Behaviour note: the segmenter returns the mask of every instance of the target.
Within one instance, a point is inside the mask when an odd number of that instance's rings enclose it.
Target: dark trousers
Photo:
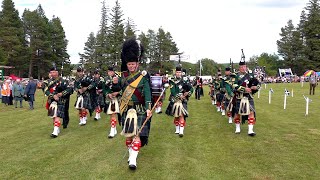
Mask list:
[[[313,96],[315,94],[315,90],[316,84],[311,84],[310,82],[310,89],[309,93],[311,96],[311,92]]]
[[[200,100],[201,90],[200,86],[199,88],[198,86],[195,91],[195,98],[199,100]]]
[[[65,104],[64,114],[63,123],[63,127],[66,128],[67,128],[67,127],[69,123],[69,108],[70,96],[68,96]]]

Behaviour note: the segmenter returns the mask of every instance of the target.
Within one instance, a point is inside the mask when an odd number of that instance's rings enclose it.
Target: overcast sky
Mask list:
[[[301,12],[309,1],[307,0],[119,0],[125,18],[130,17],[136,25],[139,33],[152,29],[156,31],[160,26],[166,31],[170,32],[180,51],[190,56],[189,62],[195,62],[199,59],[204,58],[209,58],[214,60],[219,63],[228,63],[230,58],[235,62],[239,62],[241,55],[241,49],[243,49],[247,59],[254,55],[259,55],[263,52],[272,53],[277,53],[277,47],[276,42],[279,38],[280,29],[286,25],[288,20],[292,19],[294,24],[298,24]],[[66,33],[66,38],[69,40],[68,51],[72,63],[76,63],[80,60],[78,54],[83,52],[84,45],[90,32],[98,32],[101,15],[102,0],[13,0],[21,16],[25,8],[33,10],[40,4],[41,4],[48,18],[51,19],[53,15],[57,16],[62,20],[62,24]],[[115,4],[115,0],[106,0],[107,6],[111,9]]]

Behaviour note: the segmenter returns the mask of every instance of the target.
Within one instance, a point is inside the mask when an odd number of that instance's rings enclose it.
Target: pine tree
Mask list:
[[[100,28],[97,34],[95,48],[95,54],[96,60],[93,62],[97,64],[94,67],[97,69],[106,69],[106,65],[107,67],[109,64],[108,60],[108,56],[109,52],[108,53],[108,48],[110,45],[108,41],[108,15],[107,17],[108,10],[105,3],[105,0],[102,3],[101,15]]]
[[[79,63],[83,65],[85,68],[86,69],[90,70],[94,70],[96,67],[95,49],[96,40],[95,36],[93,32],[92,31],[89,35],[89,36],[86,43],[85,42],[84,52],[83,54],[79,54],[80,58],[81,59]]]
[[[112,61],[114,65],[119,65],[121,64],[120,57],[120,50],[122,49],[122,45],[124,40],[124,34],[123,15],[120,4],[118,0],[116,0],[116,3],[112,10],[110,14],[111,18],[111,24],[109,30],[109,37],[108,37],[110,44],[111,44],[109,54],[110,52],[111,61]]]
[[[133,20],[128,17],[127,21],[125,25],[125,39],[128,39],[132,37],[136,37],[135,32],[136,34],[136,26],[133,21]]]
[[[50,26],[48,20],[44,15],[44,11],[40,4],[37,9],[34,11],[25,10],[23,14],[23,19],[26,36],[30,37],[30,49],[31,55],[29,65],[29,76],[36,75],[40,79],[42,75],[47,74],[47,70],[51,67],[53,62],[55,63],[53,57],[53,53],[51,42],[51,36],[50,32],[51,32]],[[37,67],[34,72],[32,68]]]
[[[301,55],[303,49],[302,44],[302,40],[300,37],[300,33],[294,26],[292,22],[292,20],[289,20],[287,24],[288,25],[283,28],[281,28],[281,34],[280,32],[281,39],[277,41],[279,55],[283,57],[285,66],[289,67],[295,72],[299,71],[299,64],[302,62]]]
[[[51,40],[52,54],[52,58],[53,62],[55,62],[58,68],[61,69],[61,73],[65,75],[70,72],[70,63],[71,63],[69,59],[70,56],[68,55],[67,50],[68,40],[66,39],[65,32],[63,28],[61,20],[57,17],[53,17],[51,21],[48,23],[50,23],[51,31]]]
[[[319,0],[310,0],[305,9],[307,10],[307,17],[303,25],[303,30],[305,38],[305,44],[306,46],[305,51],[305,55],[307,59],[308,60],[306,66],[307,64],[309,68],[316,69],[320,68],[320,9]]]
[[[15,71],[16,71],[20,77],[24,69],[25,65],[24,59],[25,60],[24,54],[26,53],[26,43],[23,29],[23,25],[21,19],[20,19],[18,10],[15,9],[15,6],[12,0],[3,0],[2,5],[2,10],[0,14],[0,47],[2,48],[4,56],[7,56],[1,61],[7,65],[15,67]]]

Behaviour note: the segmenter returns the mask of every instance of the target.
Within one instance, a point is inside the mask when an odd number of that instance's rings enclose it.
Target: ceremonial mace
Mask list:
[[[169,85],[167,82],[165,85],[164,83],[164,88],[163,88],[161,93],[157,100],[154,104],[154,105],[151,110],[151,112],[153,112],[157,104],[161,98],[166,89],[170,86]],[[133,139],[132,142],[129,147],[131,147],[134,142],[134,140],[137,136],[138,138],[140,134],[145,125],[152,116],[148,116],[144,121],[142,125],[137,134]],[[125,157],[128,151],[126,151],[123,157],[120,161],[118,165],[120,165],[121,162]]]

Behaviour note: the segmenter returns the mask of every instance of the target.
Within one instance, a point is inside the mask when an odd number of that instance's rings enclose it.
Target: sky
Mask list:
[[[298,24],[301,12],[310,0],[119,0],[125,19],[129,17],[134,21],[139,34],[150,29],[157,31],[161,26],[166,32],[170,32],[179,49],[179,52],[183,52],[185,56],[190,57],[184,61],[195,63],[200,59],[205,58],[212,59],[219,63],[228,63],[231,59],[234,63],[239,62],[241,55],[241,49],[243,49],[247,60],[254,55],[259,55],[264,52],[271,54],[277,53],[277,48],[276,41],[280,39],[279,35],[281,28],[285,26],[290,18],[294,24]],[[79,63],[79,58],[78,53],[83,53],[84,44],[91,32],[97,33],[100,24],[101,14],[102,0],[13,0],[21,16],[24,9],[35,10],[40,3],[46,14],[47,18],[51,19],[54,14],[61,19],[69,43],[67,48],[72,63]],[[115,0],[106,0],[106,5],[110,10],[115,4]]]

